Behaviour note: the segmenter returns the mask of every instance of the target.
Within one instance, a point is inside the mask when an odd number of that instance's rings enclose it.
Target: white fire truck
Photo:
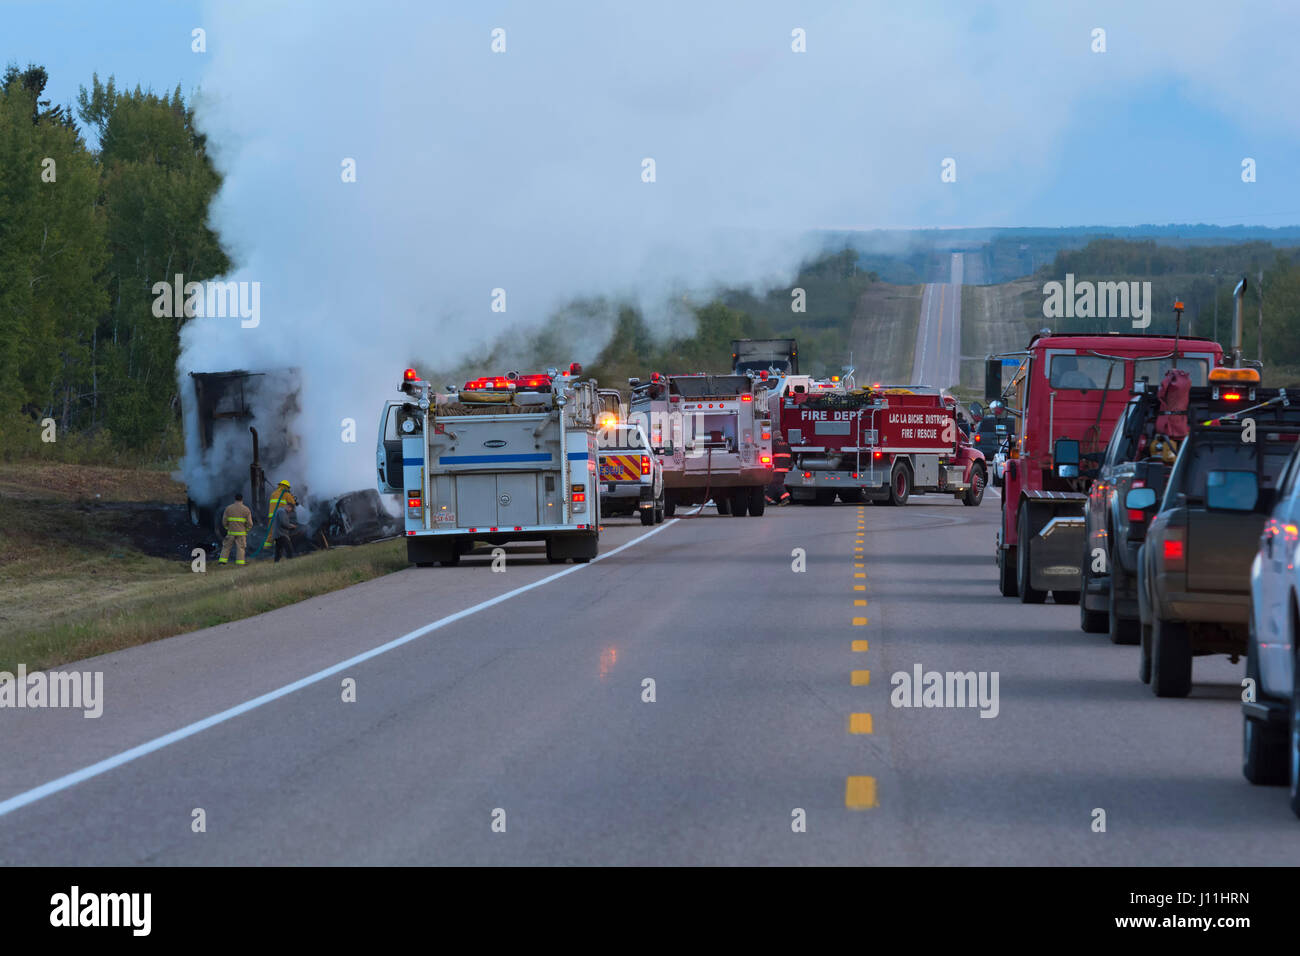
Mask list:
[[[844,389],[837,383],[811,383],[801,392],[797,386],[780,397],[780,433],[791,449],[792,463],[785,482],[795,500],[827,505],[838,495],[842,501],[883,501],[895,505],[905,504],[912,492],[948,493],[974,507],[981,502],[988,475],[984,456],[963,437],[956,420],[956,400],[939,389],[919,386]]]
[[[380,493],[399,493],[403,499],[408,557],[417,566],[453,565],[480,540],[494,545],[512,541],[545,541],[548,560],[585,562],[597,555],[600,490],[596,475],[599,402],[594,382],[577,380],[582,368],[576,362],[564,373],[551,368],[544,374],[495,376],[469,381],[459,390],[439,395],[410,368],[405,371],[401,387],[407,399],[385,403],[379,431],[378,476]]]
[[[640,424],[648,433],[654,450],[663,456],[666,515],[673,516],[677,505],[702,504],[713,498],[720,514],[762,516],[766,507],[765,489],[773,477],[773,433],[765,381],[747,374],[735,375],[701,373],[663,376],[655,372],[646,384],[631,378],[632,392],[630,422]]]

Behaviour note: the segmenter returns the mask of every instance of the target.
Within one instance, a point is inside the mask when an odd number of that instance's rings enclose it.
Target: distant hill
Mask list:
[[[885,282],[906,285],[947,280],[950,252],[966,252],[966,284],[997,284],[1031,275],[1056,261],[1058,253],[1081,249],[1096,239],[1151,240],[1162,246],[1181,247],[1268,243],[1280,249],[1300,247],[1300,225],[1271,228],[1256,226],[1219,227],[1196,223],[1160,226],[1108,227],[1101,226],[900,230],[826,230],[815,233],[828,251],[850,248],[858,252],[860,268],[877,273]]]

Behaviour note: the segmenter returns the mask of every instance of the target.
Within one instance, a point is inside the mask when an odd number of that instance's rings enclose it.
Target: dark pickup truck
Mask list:
[[[1149,487],[1159,500],[1172,466],[1172,455],[1161,455],[1163,439],[1157,435],[1156,425],[1162,411],[1156,390],[1141,382],[1142,387],[1131,396],[1104,451],[1097,456],[1100,460],[1085,510],[1085,552],[1082,563],[1083,584],[1080,605],[1080,627],[1087,633],[1107,633],[1115,644],[1138,644],[1140,632],[1137,581],[1137,558],[1152,512],[1125,507],[1128,490]],[[1235,412],[1233,401],[1220,398],[1212,386],[1191,387],[1188,398],[1188,414],[1191,420],[1203,420],[1215,413]]]
[[[1300,405],[1290,406],[1284,389],[1241,388],[1241,413],[1192,423],[1189,436],[1183,440],[1155,517],[1150,521],[1137,561],[1142,656],[1139,675],[1159,697],[1182,697],[1190,693],[1193,656],[1222,653],[1236,660],[1247,652],[1250,597],[1250,570],[1262,529],[1273,503],[1277,479],[1300,434]],[[1151,488],[1129,489],[1124,506],[1135,511],[1155,511],[1157,497]]]

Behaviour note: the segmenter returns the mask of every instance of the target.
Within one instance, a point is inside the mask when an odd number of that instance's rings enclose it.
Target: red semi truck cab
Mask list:
[[[1035,334],[1025,351],[989,357],[989,380],[1000,382],[1002,362],[1013,357],[1019,361],[1011,383],[1002,394],[987,394],[988,399],[1004,397],[1017,423],[1017,439],[1012,444],[1006,465],[996,556],[1001,594],[1020,597],[1023,603],[1041,603],[1049,590],[1059,603],[1077,603],[1080,594],[1082,562],[1087,556],[1084,512],[1089,488],[1108,442],[1136,382],[1144,379],[1153,390],[1174,363],[1190,372],[1192,385],[1206,385],[1210,369],[1222,364],[1222,349],[1213,339],[1120,333],[1082,334]]]
[[[898,505],[905,503],[913,492],[948,493],[971,505],[979,505],[987,482],[987,467],[982,453],[970,445],[958,426],[956,399],[937,388],[914,386],[845,389],[841,383],[813,383],[802,391],[787,390],[780,398],[780,436],[790,446],[792,462],[785,484],[794,499],[829,505],[837,495],[845,501],[879,500]]]

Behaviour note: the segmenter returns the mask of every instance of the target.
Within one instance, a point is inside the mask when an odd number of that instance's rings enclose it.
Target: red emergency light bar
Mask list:
[[[743,402],[752,402],[752,395],[742,395],[740,400]]]
[[[421,380],[413,368],[409,368],[404,371],[403,379],[408,382]]]
[[[493,377],[486,377],[465,382],[464,390],[507,390],[515,388],[515,383],[502,375]]]
[[[549,375],[543,374],[536,374],[521,376],[515,380],[515,387],[521,389],[549,388],[552,384],[552,379]]]
[[[1230,402],[1235,401],[1240,401],[1243,395],[1239,392],[1224,392],[1221,396],[1221,400]]]

